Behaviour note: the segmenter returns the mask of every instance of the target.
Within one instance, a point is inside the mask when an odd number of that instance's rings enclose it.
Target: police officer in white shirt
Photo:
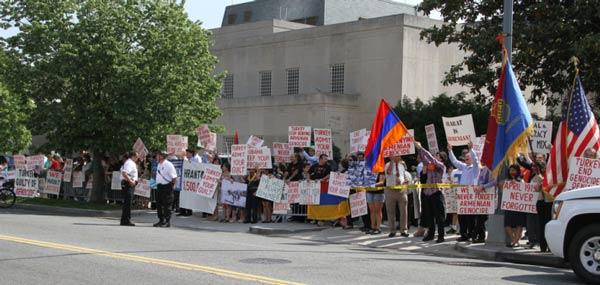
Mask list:
[[[157,227],[170,227],[171,209],[174,198],[174,187],[177,177],[177,173],[173,164],[167,160],[168,155],[166,151],[161,151],[158,155],[158,165],[156,177],[157,187],[157,210],[159,221],[152,226]]]
[[[122,167],[120,172],[122,177],[121,184],[123,192],[123,203],[121,220],[120,225],[125,226],[136,226],[130,221],[131,217],[131,208],[133,193],[138,180],[138,172],[136,162],[138,159],[138,154],[135,152],[130,152],[125,155],[127,159]]]

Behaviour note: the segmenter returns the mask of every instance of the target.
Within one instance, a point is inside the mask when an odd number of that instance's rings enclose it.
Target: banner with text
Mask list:
[[[49,194],[59,195],[62,179],[62,173],[58,171],[48,170],[50,171],[47,171],[46,179],[46,183],[44,193]]]
[[[434,124],[430,124],[425,126],[426,137],[427,139],[429,152],[433,153],[434,154],[438,152],[439,152],[439,148],[437,140],[437,138],[435,130],[435,126]]]
[[[330,175],[329,181],[328,194],[345,198],[348,198],[349,194],[350,187],[347,183],[347,179],[348,175],[343,173],[331,172]]]
[[[353,218],[362,216],[367,215],[368,211],[366,199],[366,191],[359,191],[355,193],[350,195],[349,196],[350,205],[351,211],[351,217]]]
[[[231,181],[224,178],[221,183],[221,203],[238,207],[244,208],[246,204],[247,184]]]
[[[261,148],[263,146],[264,142],[264,140],[256,136],[252,135],[251,135],[248,140],[246,144],[250,146],[251,147],[257,148]]]
[[[505,181],[502,190],[502,196],[501,209],[504,210],[537,214],[536,204],[541,193],[538,191],[539,185],[535,183],[525,183],[513,181]]]
[[[479,160],[481,160],[483,152],[483,148],[485,144],[486,135],[482,135],[481,137],[477,137],[473,142],[473,150],[476,154]]]
[[[272,169],[271,151],[268,147],[264,147],[258,148],[248,147],[247,152],[247,165],[248,169]]]
[[[273,177],[269,178],[268,176],[264,175],[261,177],[258,189],[256,193],[256,197],[262,198],[270,201],[277,202],[281,200],[284,187],[284,181],[280,179]]]
[[[64,167],[64,171],[63,180],[65,182],[71,182],[72,175],[73,169],[73,159],[66,159]]]
[[[403,137],[396,143],[390,147],[384,150],[384,157],[401,156],[406,155],[415,154],[414,137],[414,129],[409,129],[407,134]]]
[[[600,185],[600,159],[591,159],[580,157],[574,157],[569,160],[569,172],[565,188],[565,191],[583,188],[591,186],[595,186]]]
[[[329,159],[333,159],[332,140],[332,133],[330,129],[321,129],[315,128],[314,131],[315,153],[318,157],[322,154],[328,155]]]
[[[238,176],[243,176],[247,174],[248,165],[247,162],[247,155],[248,145],[237,144],[239,145],[231,145],[231,175]]]
[[[457,213],[460,215],[487,215],[495,213],[497,197],[495,192],[495,188],[490,188],[485,190],[481,192],[477,192],[474,188],[478,186],[466,186],[457,188],[457,194],[458,208]]]
[[[35,175],[34,170],[17,169],[17,175],[15,181],[15,186],[14,190],[17,197],[32,197],[36,196],[39,186],[39,182]]]
[[[320,181],[304,180],[300,182],[299,188],[300,192],[299,199],[299,204],[304,205],[319,205],[320,203],[321,185]],[[289,195],[288,198],[289,201]]]
[[[15,169],[26,169],[27,160],[25,156],[23,155],[14,155],[13,157],[13,161]]]
[[[178,156],[185,156],[186,152],[186,150],[188,147],[188,140],[187,136],[177,135],[167,135],[167,152],[170,154],[174,154]]]
[[[75,188],[83,188],[84,176],[83,172],[81,171],[74,171],[72,175],[72,187]]]
[[[291,148],[298,147],[310,147],[311,137],[311,126],[288,126],[288,142]]]
[[[447,189],[443,189],[444,200],[445,204],[445,212],[448,213],[457,213],[458,211],[457,188],[445,188]]]
[[[546,154],[550,153],[552,142],[551,143],[552,137],[552,121],[534,121],[534,132],[532,136],[530,136],[530,140],[531,148],[535,153],[541,153]]]
[[[274,159],[276,163],[290,163],[291,161],[292,150],[289,145],[288,143],[284,143],[274,142],[273,145],[273,153]]]
[[[472,141],[476,138],[473,120],[471,114],[461,116],[453,117],[442,117],[446,137],[448,144],[455,146],[467,145],[468,143]]]
[[[361,129],[357,131],[355,131],[350,133],[350,143],[351,153],[364,152],[368,143],[368,131],[365,129]]]
[[[140,196],[141,197],[150,198],[151,193],[151,189],[149,184],[149,180],[145,179],[139,179],[137,184],[135,188],[134,189],[134,195]]]

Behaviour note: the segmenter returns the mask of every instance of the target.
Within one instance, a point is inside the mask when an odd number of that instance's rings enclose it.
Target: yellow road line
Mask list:
[[[265,284],[290,285],[303,284],[278,279],[232,271],[223,269],[200,265],[146,257],[128,254],[118,253],[81,247],[64,244],[27,239],[13,236],[0,235],[1,240],[24,244],[73,252],[95,255],[144,263],[153,264],[181,269],[208,273],[224,277],[247,281],[251,281]]]

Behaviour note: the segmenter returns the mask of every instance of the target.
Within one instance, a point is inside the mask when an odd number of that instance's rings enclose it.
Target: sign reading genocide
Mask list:
[[[291,159],[292,151],[288,143],[282,143],[274,142],[273,145],[273,153],[274,159],[276,163],[290,163]]]
[[[79,171],[74,171],[72,177],[73,175],[72,187],[75,188],[83,188],[84,176],[83,172]]]
[[[136,141],[133,146],[133,150],[140,155],[141,158],[145,158],[148,154],[149,152],[145,146],[142,140],[138,137]]]
[[[59,195],[62,178],[62,173],[58,171],[54,171],[50,170],[47,172],[46,179],[46,185],[44,193],[49,194]]]
[[[506,210],[537,214],[536,205],[540,194],[537,190],[539,185],[535,183],[524,183],[513,181],[505,181],[502,190],[503,191],[502,196],[501,209]]]
[[[256,193],[256,197],[259,197],[271,201],[276,202],[280,202],[284,188],[284,181],[273,177],[269,178],[268,176],[264,175],[261,177],[258,189]]]
[[[223,179],[221,187],[221,203],[224,204],[240,207],[245,207],[246,202],[247,184],[237,182],[233,182],[229,180]]]
[[[188,140],[187,136],[175,135],[167,135],[167,152],[170,154],[174,154],[180,156],[185,156],[186,152],[186,150],[188,147]]]
[[[151,191],[148,179],[139,179],[137,184],[134,190],[134,195],[140,196],[143,197],[150,198],[151,192]]]
[[[122,180],[122,176],[121,172],[117,171],[113,171],[111,177],[111,190],[122,190],[121,182]]]
[[[248,145],[237,144],[239,145],[231,145],[231,175],[238,176],[243,176],[247,174],[248,165],[247,164],[247,155]]]
[[[251,147],[256,148],[260,148],[263,146],[264,142],[265,141],[258,137],[257,136],[251,135],[248,140],[246,144],[250,146]]]
[[[425,126],[426,137],[427,139],[429,152],[434,153],[434,154],[438,152],[439,152],[439,148],[437,140],[437,138],[435,130],[435,126],[434,124],[430,124]]]
[[[311,139],[311,126],[288,126],[288,142],[291,148],[298,147],[309,147]]]
[[[368,212],[366,198],[366,191],[359,191],[354,194],[351,194],[349,197],[351,212],[351,217],[353,218],[361,216],[367,215]]]
[[[345,198],[348,198],[349,194],[350,187],[347,183],[347,174],[338,173],[336,172],[331,172],[330,175],[329,181],[328,194]]]
[[[368,143],[368,133],[366,129],[361,129],[357,131],[355,131],[350,133],[350,143],[351,153],[364,152]]]
[[[17,175],[15,179],[15,186],[14,190],[17,197],[34,197],[38,191],[39,183],[38,179],[35,176],[33,170],[17,169]]]
[[[491,188],[479,193],[475,191],[475,186],[465,186],[457,188],[458,214],[461,215],[486,215],[494,213],[496,208],[496,202],[497,198],[496,196],[495,189]]]
[[[545,154],[550,153],[551,148],[552,130],[552,121],[534,121],[534,132],[532,136],[530,136],[530,142],[533,152],[537,153],[541,153]]]
[[[71,182],[73,167],[73,159],[66,159],[64,169],[63,181],[66,182]]]
[[[248,147],[247,152],[247,165],[248,169],[272,169],[271,151],[268,147],[264,147],[258,148]]]
[[[468,145],[467,144],[472,141],[476,138],[472,115],[468,113],[468,115],[459,116],[455,117],[442,117],[444,128],[446,135],[447,142],[454,146]]]
[[[384,157],[399,156],[415,154],[414,137],[414,129],[409,129],[407,134],[404,136],[396,143],[390,147],[384,150]]]
[[[332,133],[330,129],[321,129],[315,128],[314,131],[315,153],[318,157],[322,154],[326,154],[329,158],[333,158],[332,141]]]
[[[569,172],[565,188],[565,191],[583,188],[591,186],[595,186],[600,185],[600,159],[591,159],[580,157],[574,157],[569,160]]]

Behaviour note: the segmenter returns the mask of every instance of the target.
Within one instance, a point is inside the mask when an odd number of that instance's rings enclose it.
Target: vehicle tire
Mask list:
[[[569,261],[573,270],[577,276],[585,282],[591,284],[600,284],[600,224],[592,224],[580,229],[574,236],[568,249]]]
[[[13,206],[15,204],[16,200],[16,196],[14,192],[10,189],[6,188],[1,188],[0,191],[0,208],[9,208]]]

